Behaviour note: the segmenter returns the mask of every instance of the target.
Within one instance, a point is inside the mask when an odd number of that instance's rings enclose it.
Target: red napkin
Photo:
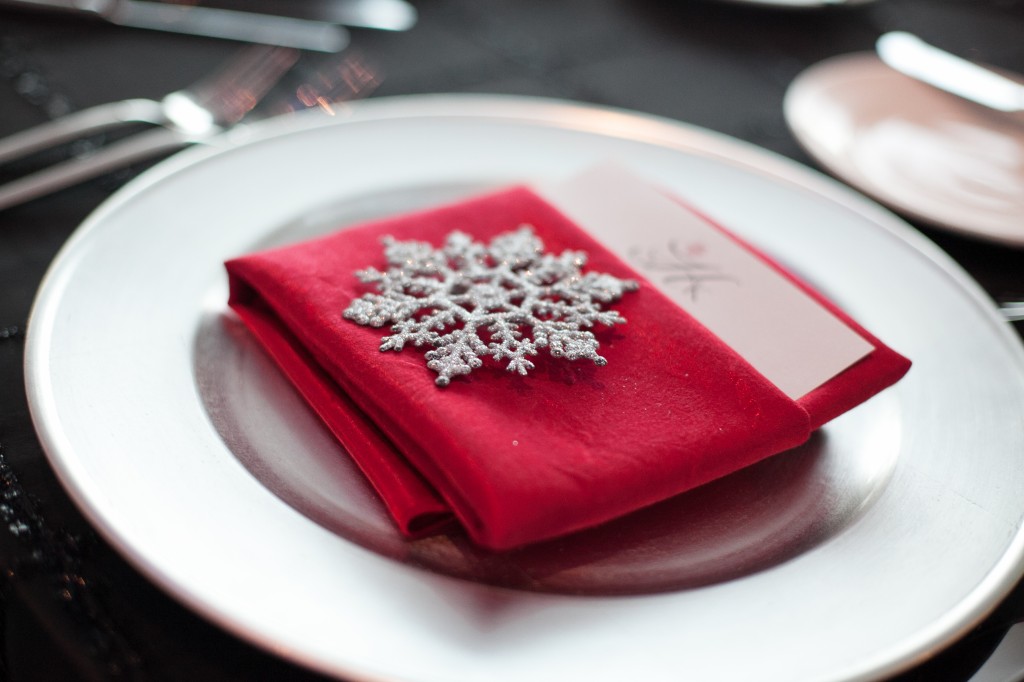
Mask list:
[[[404,533],[411,536],[427,533],[455,518],[477,544],[497,551],[559,536],[615,518],[723,476],[804,442],[814,429],[900,379],[910,364],[825,301],[821,301],[876,348],[870,355],[799,401],[792,401],[707,330],[586,233],[528,189],[518,187],[460,203],[351,228],[314,241],[235,259],[227,263],[233,308],[366,474]],[[426,241],[438,247],[456,229],[484,242],[529,223],[550,253],[581,249],[589,254],[586,269],[640,281],[640,289],[609,305],[627,319],[626,325],[594,329],[607,365],[553,358],[544,351],[531,359],[537,367],[523,378],[486,357],[484,366],[440,389],[426,363],[423,348],[408,347],[398,353],[377,350],[388,330],[361,326],[341,316],[352,300],[371,290],[353,275],[358,269],[386,267],[380,238]]]

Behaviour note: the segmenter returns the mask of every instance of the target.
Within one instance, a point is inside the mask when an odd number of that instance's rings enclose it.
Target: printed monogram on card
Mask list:
[[[719,263],[707,259],[707,246],[700,242],[690,242],[684,245],[677,240],[670,240],[660,246],[643,248],[635,245],[629,251],[629,260],[632,265],[645,273],[663,290],[675,290],[696,302],[704,289],[723,285],[740,286],[740,281],[737,276],[731,274]]]

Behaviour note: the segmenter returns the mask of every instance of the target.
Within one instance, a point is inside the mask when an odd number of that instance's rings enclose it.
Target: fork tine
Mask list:
[[[299,50],[261,45],[253,45],[242,49],[231,60],[209,76],[185,90],[195,104],[209,111],[217,125],[222,126],[236,123],[259,103],[287,71],[291,69],[299,58]]]
[[[259,103],[298,59],[298,50],[260,45],[244,48],[226,65],[189,88],[169,94],[159,105],[163,110],[166,126],[131,136],[85,157],[70,160],[0,186],[0,211],[134,162],[205,140],[239,121]]]
[[[162,102],[145,99],[134,99],[108,103],[81,110],[0,139],[0,164],[5,164],[38,151],[131,122],[143,122],[158,125],[167,123],[166,103],[187,104],[188,109],[200,108],[200,122],[211,122],[221,127],[236,123],[261,101],[272,87],[298,60],[299,52],[293,49],[256,45],[239,50],[232,59],[214,72],[181,91],[169,94]]]
[[[73,112],[0,139],[0,166],[46,149],[131,122],[158,122],[163,116],[161,103],[146,99],[131,99],[99,105]]]

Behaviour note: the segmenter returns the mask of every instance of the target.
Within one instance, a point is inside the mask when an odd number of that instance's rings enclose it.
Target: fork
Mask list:
[[[1006,301],[1008,302],[1001,302],[999,306],[1000,311],[1004,318],[1011,322],[1020,322],[1024,321],[1024,302],[1015,301],[1013,302]]]
[[[100,105],[74,113],[0,140],[0,165],[29,154],[94,133],[133,123],[147,123],[158,127],[126,138],[89,155],[69,160],[0,186],[0,211],[126,165],[203,141],[237,123],[258,104],[298,59],[298,50],[254,44],[245,48],[214,73],[181,90],[169,94],[161,100],[132,99]]]

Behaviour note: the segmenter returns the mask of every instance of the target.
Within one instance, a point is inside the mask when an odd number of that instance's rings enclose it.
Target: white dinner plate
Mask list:
[[[350,679],[428,682],[552,680],[866,680],[908,668],[959,637],[991,611],[1021,575],[1024,495],[1024,356],[1019,342],[978,288],[949,258],[889,213],[830,180],[752,146],[675,122],[627,112],[559,102],[487,96],[426,96],[362,102],[334,120],[314,114],[274,120],[174,157],[132,182],[93,214],[66,245],[43,283],[30,323],[25,372],[32,413],[48,456],[63,483],[97,528],[144,574],[199,613],[251,642],[311,668]],[[301,239],[331,228],[515,182],[551,182],[610,159],[682,196],[807,278],[915,365],[902,382],[821,429],[808,445],[606,527],[509,555],[487,555],[454,535],[409,543],[398,538],[357,473],[227,310],[223,260],[252,250]]]
[[[893,70],[872,53],[856,53],[828,59],[805,70],[791,83],[785,98],[785,117],[798,140],[814,157],[837,176],[901,213],[960,234],[1024,248],[1024,129],[1019,118],[956,97]]]

